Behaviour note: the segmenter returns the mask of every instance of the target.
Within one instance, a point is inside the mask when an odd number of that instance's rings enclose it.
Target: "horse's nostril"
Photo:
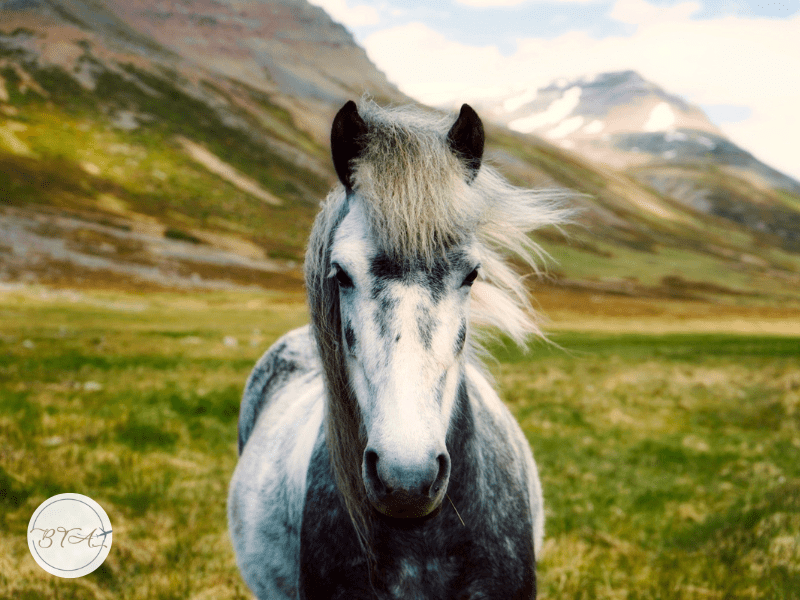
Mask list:
[[[446,453],[442,453],[437,457],[438,471],[435,479],[427,490],[427,497],[432,498],[438,494],[449,477],[450,467],[450,461],[449,457]]]
[[[449,457],[444,453],[437,456],[437,461],[439,465],[439,475],[442,476],[443,472],[449,469]]]
[[[364,460],[366,475],[369,483],[377,493],[382,494],[388,493],[390,491],[381,479],[378,473],[377,465],[379,458],[377,452],[371,449],[366,449],[364,456]]]

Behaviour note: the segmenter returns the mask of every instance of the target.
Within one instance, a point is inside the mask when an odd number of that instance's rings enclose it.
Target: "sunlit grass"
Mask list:
[[[236,569],[225,520],[226,489],[236,462],[236,418],[241,390],[254,361],[279,334],[307,320],[299,297],[266,293],[161,294],[81,293],[23,288],[0,295],[0,535],[0,598],[150,599],[173,598],[244,599],[250,596]],[[723,334],[612,334],[562,331],[552,336],[565,350],[538,343],[527,355],[498,344],[493,368],[501,394],[520,422],[534,449],[544,486],[547,511],[545,551],[539,565],[540,598],[800,598],[800,342],[799,338]],[[95,498],[109,514],[115,533],[112,552],[102,568],[78,580],[60,580],[42,571],[29,556],[25,534],[30,515],[45,498],[63,492],[78,492]]]
[[[121,217],[139,219],[144,215],[167,225],[225,230],[255,240],[269,249],[287,251],[293,259],[300,258],[313,215],[310,204],[291,202],[281,207],[267,206],[191,160],[168,132],[149,130],[126,132],[114,129],[107,123],[83,114],[74,115],[55,109],[48,111],[22,109],[17,121],[25,128],[15,135],[35,153],[36,159],[23,160],[0,153],[0,181],[8,191],[9,204],[51,204],[62,208],[97,211]]]

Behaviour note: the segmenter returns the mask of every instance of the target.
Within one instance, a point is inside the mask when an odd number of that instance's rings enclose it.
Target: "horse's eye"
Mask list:
[[[476,268],[470,272],[462,282],[462,286],[471,287],[478,275],[478,269]]]
[[[354,285],[352,280],[346,272],[342,268],[337,266],[336,271],[335,277],[340,287],[347,288],[352,288]]]

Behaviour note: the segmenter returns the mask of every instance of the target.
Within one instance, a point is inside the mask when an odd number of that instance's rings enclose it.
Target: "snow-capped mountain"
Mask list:
[[[708,118],[700,108],[650,82],[633,70],[618,72],[604,73],[575,80],[560,79],[539,90],[522,90],[491,102],[484,103],[482,107],[489,118],[520,133],[533,134],[592,160],[620,169],[653,165],[698,164],[713,164],[735,170],[739,175],[756,174],[770,187],[800,192],[800,184],[757,160],[751,154],[732,143]]]
[[[601,74],[572,81],[560,79],[539,90],[525,90],[505,98],[487,107],[494,119],[521,133],[534,133],[568,147],[570,141],[603,138],[613,134],[643,131],[647,132],[668,131],[678,129],[692,129],[716,134],[720,133],[699,108],[689,104],[679,97],[669,94],[634,71],[625,71]]]

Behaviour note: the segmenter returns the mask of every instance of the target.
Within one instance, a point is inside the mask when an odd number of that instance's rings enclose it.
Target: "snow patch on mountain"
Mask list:
[[[584,127],[583,132],[587,134],[592,135],[602,132],[605,127],[605,124],[602,120],[596,119]]]
[[[579,105],[582,92],[582,88],[574,86],[564,92],[562,97],[552,102],[548,108],[542,113],[538,113],[512,121],[509,125],[510,128],[521,133],[530,133],[536,130],[549,125],[557,124],[571,114],[575,108]]]
[[[711,149],[715,148],[717,144],[713,141],[707,137],[703,136],[699,136],[697,139],[698,142],[704,146],[710,149]]]
[[[665,136],[665,142],[681,141],[679,142],[687,141],[689,138],[688,134],[678,131],[669,131]]]
[[[546,137],[550,139],[558,139],[563,138],[579,129],[584,123],[584,117],[580,116],[576,116],[571,118],[570,118],[563,121],[555,128],[547,132]]]
[[[648,132],[662,131],[666,131],[670,129],[675,125],[676,119],[675,114],[667,102],[661,102],[653,108],[647,121],[644,126],[644,130]]]
[[[534,89],[525,91],[518,95],[510,97],[503,102],[502,107],[507,114],[515,111],[536,99],[538,95],[538,90]]]

